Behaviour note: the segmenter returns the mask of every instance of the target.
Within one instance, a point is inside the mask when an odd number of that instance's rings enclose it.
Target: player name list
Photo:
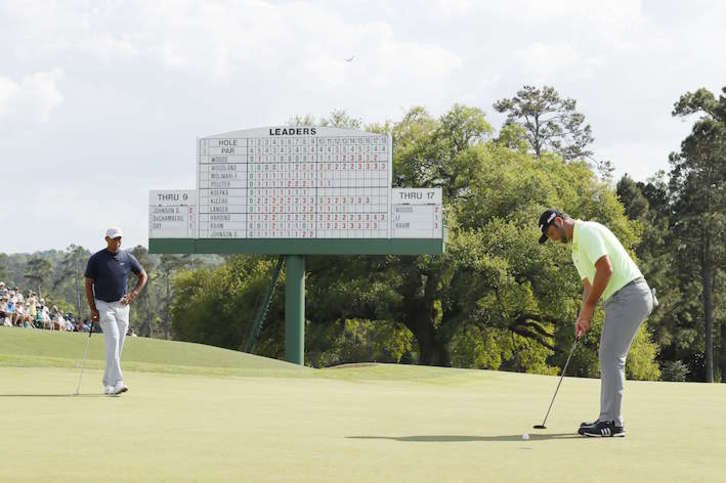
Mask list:
[[[391,167],[388,136],[382,135],[361,136],[322,137],[306,136],[293,137],[205,138],[199,139],[198,154],[199,238],[389,238],[390,188]]]

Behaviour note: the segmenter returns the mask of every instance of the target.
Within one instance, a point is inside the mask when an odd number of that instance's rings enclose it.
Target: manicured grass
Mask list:
[[[233,375],[269,375],[308,372],[312,370],[281,361],[204,345],[134,337],[128,337],[124,348],[123,365],[130,370],[139,371]],[[29,367],[33,366],[76,367],[82,358],[89,334],[57,332],[11,328],[0,328],[0,364]],[[103,334],[92,334],[87,359],[86,367],[102,369],[105,363]]]
[[[565,379],[545,432],[530,427],[541,422],[557,381],[554,377],[408,366],[359,365],[321,370],[299,369],[277,361],[197,345],[130,339],[124,359],[138,369],[125,371],[130,391],[118,398],[101,396],[100,369],[86,371],[80,397],[73,397],[79,372],[75,365],[86,345],[84,337],[0,328],[0,481],[292,481],[319,482],[348,481],[423,482],[539,481],[723,481],[726,388],[722,385],[650,383],[628,383],[626,390],[626,439],[588,440],[573,434],[580,421],[594,417],[600,392],[598,380]],[[93,345],[94,359],[99,369],[103,348]],[[174,369],[157,372],[168,360]],[[533,437],[528,442],[520,439],[525,430]]]

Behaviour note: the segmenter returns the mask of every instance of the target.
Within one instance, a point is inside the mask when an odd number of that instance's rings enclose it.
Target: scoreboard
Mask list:
[[[196,190],[155,190],[150,193],[149,210],[149,242],[165,239],[210,240],[286,241],[308,244],[317,240],[352,241],[406,239],[443,240],[442,189],[392,188],[392,144],[390,135],[327,127],[265,127],[231,132],[198,138],[196,148]]]
[[[442,192],[441,188],[392,188],[392,143],[390,135],[355,130],[323,127],[269,127],[229,132],[196,139],[196,189],[152,190],[149,196],[149,253],[195,253],[280,255],[285,257],[285,359],[298,364],[304,363],[305,301],[305,255],[435,255],[444,253],[446,233],[443,225]]]
[[[388,238],[391,174],[391,145],[390,136],[326,128],[265,128],[231,133],[198,139],[199,238]]]

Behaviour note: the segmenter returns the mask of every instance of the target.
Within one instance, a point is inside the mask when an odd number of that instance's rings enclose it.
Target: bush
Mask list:
[[[534,340],[517,335],[506,329],[490,327],[482,328],[472,324],[468,324],[462,327],[454,336],[450,345],[452,364],[455,367],[514,371],[553,375],[558,373],[558,368],[546,365],[546,359],[552,352]]]
[[[687,365],[680,360],[673,361],[665,361],[661,366],[661,376],[663,381],[680,382],[685,382],[689,371]]]
[[[634,341],[629,352],[626,364],[626,373],[629,379],[655,381],[661,379],[661,372],[659,367],[655,360],[657,350],[657,346],[651,339],[650,334],[647,329],[647,323],[644,323],[641,328]]]
[[[347,363],[366,362],[398,363],[411,360],[414,342],[413,334],[403,325],[395,322],[385,321],[374,321],[362,319],[347,319],[342,322],[327,325],[317,324],[311,324],[307,325],[306,344],[307,348],[306,362],[315,367],[323,367]]]

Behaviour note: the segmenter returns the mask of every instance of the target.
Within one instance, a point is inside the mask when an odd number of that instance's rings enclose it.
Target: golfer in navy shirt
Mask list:
[[[86,294],[93,322],[99,322],[104,335],[106,355],[106,366],[103,381],[105,394],[118,395],[129,390],[123,380],[123,375],[120,364],[120,359],[129,323],[129,306],[136,299],[148,280],[148,276],[136,258],[128,252],[120,250],[122,235],[121,228],[113,227],[107,230],[105,238],[108,247],[97,252],[89,258],[85,274],[86,280]],[[129,272],[134,272],[137,278],[137,284],[133,291],[127,293],[128,278]]]

